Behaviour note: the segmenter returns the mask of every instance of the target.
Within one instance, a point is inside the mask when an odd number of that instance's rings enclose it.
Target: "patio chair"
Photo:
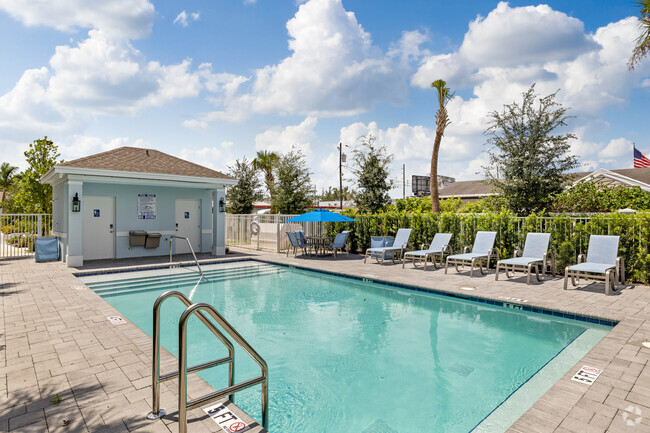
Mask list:
[[[446,260],[445,269],[445,275],[450,263],[454,264],[457,272],[461,272],[458,268],[459,264],[463,266],[468,263],[471,263],[470,273],[470,277],[473,277],[474,267],[478,261],[480,273],[486,275],[489,268],[491,258],[496,255],[497,260],[499,260],[499,252],[494,248],[494,244],[496,236],[496,232],[478,231],[471,252],[468,252],[469,247],[464,247],[464,254],[449,255]],[[484,273],[482,261],[487,260],[486,268]]]
[[[347,238],[350,232],[351,231],[347,230],[340,233],[339,232],[336,236],[333,243],[325,246],[326,249],[332,250],[334,258],[338,257],[337,256],[337,250],[343,251],[344,247],[347,255],[349,255],[349,251],[346,242],[347,242]]]
[[[616,282],[619,281],[623,286],[625,283],[625,275],[624,262],[622,257],[617,257],[619,241],[620,236],[598,235],[591,235],[586,258],[582,253],[578,257],[578,264],[565,267],[564,290],[567,290],[568,277],[571,277],[572,285],[576,286],[575,278],[578,277],[578,283],[581,276],[588,278],[599,279],[605,279],[605,291],[606,295],[610,295],[612,291],[616,291]]]
[[[293,252],[295,257],[297,256],[297,250],[298,248],[302,249],[303,255],[304,255],[309,245],[305,242],[306,243],[300,243],[297,238],[296,234],[293,232],[286,232],[290,242],[290,246],[287,250],[287,257],[288,257],[290,249],[293,248]]]
[[[498,281],[499,273],[500,268],[505,268],[506,278],[510,278],[509,269],[514,274],[515,270],[527,272],[527,284],[530,285],[531,273],[534,268],[537,281],[542,281],[546,274],[547,266],[551,266],[553,274],[555,271],[555,259],[553,254],[548,252],[548,248],[550,240],[550,233],[528,233],[526,237],[523,253],[518,257],[520,251],[516,250],[513,258],[506,259],[497,261],[495,277],[495,281]],[[541,278],[538,268],[541,264]]]
[[[404,259],[402,263],[404,269],[404,267],[406,260],[412,260],[415,268],[421,261],[423,264],[423,270],[426,270],[427,262],[430,257],[431,257],[434,268],[438,267],[436,263],[436,256],[440,255],[440,266],[442,266],[445,253],[449,254],[452,252],[449,244],[452,234],[448,233],[436,233],[428,249],[424,249],[425,245],[421,244],[421,250],[408,252],[404,254]]]
[[[407,247],[412,229],[408,229],[400,228],[397,233],[395,238],[392,244],[382,247],[368,248],[365,253],[364,258],[364,264],[369,256],[374,258],[383,265],[387,256],[392,259],[393,263],[395,263],[395,258],[398,254],[401,258],[403,257],[404,251]]]

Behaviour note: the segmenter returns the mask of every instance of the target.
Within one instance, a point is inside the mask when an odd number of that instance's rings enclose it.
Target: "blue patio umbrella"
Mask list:
[[[312,211],[286,220],[286,222],[356,222],[356,220],[337,213],[331,212],[327,210],[323,209],[317,209]]]
[[[327,222],[356,222],[356,220],[340,214],[336,213],[323,209],[317,209],[312,211],[289,219],[284,222],[320,222],[318,223]],[[323,225],[319,224],[319,230],[322,234],[322,226]]]

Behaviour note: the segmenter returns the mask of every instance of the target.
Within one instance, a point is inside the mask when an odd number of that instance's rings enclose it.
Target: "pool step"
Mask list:
[[[150,278],[141,279],[143,278],[108,281],[93,283],[87,283],[87,286],[96,291],[111,288],[128,286],[133,287],[140,285],[148,285],[152,284],[167,285],[171,284],[176,285],[196,282],[200,278],[200,274],[196,272],[186,272],[188,273],[159,276],[153,276]],[[208,271],[204,272],[204,279],[211,279],[234,275],[248,274],[249,275],[257,275],[261,272],[274,272],[280,268],[270,267],[268,268],[238,268],[228,272],[216,272]]]
[[[87,286],[99,293],[99,292],[116,288],[120,288],[127,287],[132,288],[155,285],[160,286],[183,286],[195,284],[200,278],[199,273],[189,273],[185,275],[178,275],[160,279],[154,279],[142,281],[125,280],[115,281],[110,284],[96,285],[90,282]],[[222,280],[225,278],[243,275],[248,276],[256,276],[270,274],[281,273],[285,270],[274,268],[269,269],[255,270],[248,269],[235,272],[213,274],[211,273],[204,273],[203,279],[211,281]]]
[[[144,277],[131,278],[127,280],[133,283],[142,282],[140,281],[152,282],[169,280],[171,278],[175,279],[192,278],[199,274],[195,270],[190,268],[186,274],[178,273],[173,274],[155,275]],[[210,270],[204,271],[204,275],[211,275],[228,274],[232,272],[239,272],[244,270],[248,271],[262,269],[277,269],[277,267],[270,265],[261,265],[257,266],[244,266],[221,269]],[[90,287],[97,288],[107,286],[112,286],[116,284],[121,284],[124,280],[109,280],[105,281],[99,281],[86,284]]]
[[[174,284],[158,284],[154,283],[123,286],[119,286],[108,288],[95,289],[90,286],[97,294],[103,297],[109,297],[127,294],[142,293],[152,291],[166,291],[175,289],[179,289],[178,281],[174,281]],[[267,275],[277,275],[286,272],[285,270],[273,270],[261,271],[253,273],[249,272],[243,273],[225,275],[221,275],[217,277],[206,277],[203,281],[207,283],[218,283],[224,281],[236,280]],[[188,284],[183,287],[189,290],[198,280],[197,276]]]

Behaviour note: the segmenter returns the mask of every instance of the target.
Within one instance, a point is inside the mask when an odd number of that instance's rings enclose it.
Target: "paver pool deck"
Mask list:
[[[162,420],[150,421],[144,418],[151,405],[151,338],[130,322],[117,326],[110,323],[106,317],[120,314],[80,281],[72,273],[116,267],[121,268],[165,264],[165,257],[145,259],[89,262],[83,269],[72,269],[59,262],[36,264],[32,258],[0,261],[0,431],[33,432],[59,431],[72,432],[177,432],[177,382],[171,381],[161,384],[162,407],[171,413]],[[604,296],[604,283],[583,280],[577,289],[562,290],[562,279],[558,277],[527,286],[520,272],[515,279],[495,281],[493,269],[488,275],[470,278],[467,272],[458,274],[451,268],[446,276],[443,269],[413,269],[412,265],[365,263],[359,255],[317,258],[237,250],[236,258],[249,258],[322,270],[527,305],[613,320],[620,322],[598,344],[520,418],[510,427],[509,432],[650,432],[650,350],[640,343],[650,340],[650,286],[631,285],[612,296]],[[189,432],[221,432],[216,424],[199,409],[189,412]],[[572,381],[571,376],[583,365],[602,368],[603,372],[591,386]],[[192,398],[212,389],[197,376],[191,374],[188,387]],[[163,353],[161,372],[176,369],[176,361],[169,353]],[[58,395],[62,399],[57,405],[50,401]]]

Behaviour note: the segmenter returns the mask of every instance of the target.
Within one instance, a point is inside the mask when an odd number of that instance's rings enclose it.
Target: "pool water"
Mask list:
[[[287,433],[338,432],[388,433],[439,432],[469,432],[476,428],[505,401],[550,361],[562,358],[564,363],[543,384],[534,386],[534,401],[569,369],[611,328],[563,318],[520,311],[375,283],[257,262],[205,266],[205,280],[193,291],[199,275],[188,269],[173,269],[83,277],[84,282],[146,333],[152,336],[152,306],[158,295],[169,290],[178,290],[190,296],[193,302],[205,302],[214,306],[265,359],[269,365],[270,431]],[[189,325],[189,365],[216,359],[228,353],[219,341],[196,319],[192,318]],[[162,305],[161,344],[176,356],[178,352],[178,319],[184,308],[180,302],[169,300]],[[260,421],[260,390],[258,386],[237,394],[236,404]],[[236,381],[242,381],[259,375],[259,368],[241,349],[236,352]],[[227,367],[221,366],[199,373],[202,377],[218,390],[227,385]],[[505,430],[527,407],[505,411],[504,419],[492,425]],[[570,345],[582,339],[584,344]]]

